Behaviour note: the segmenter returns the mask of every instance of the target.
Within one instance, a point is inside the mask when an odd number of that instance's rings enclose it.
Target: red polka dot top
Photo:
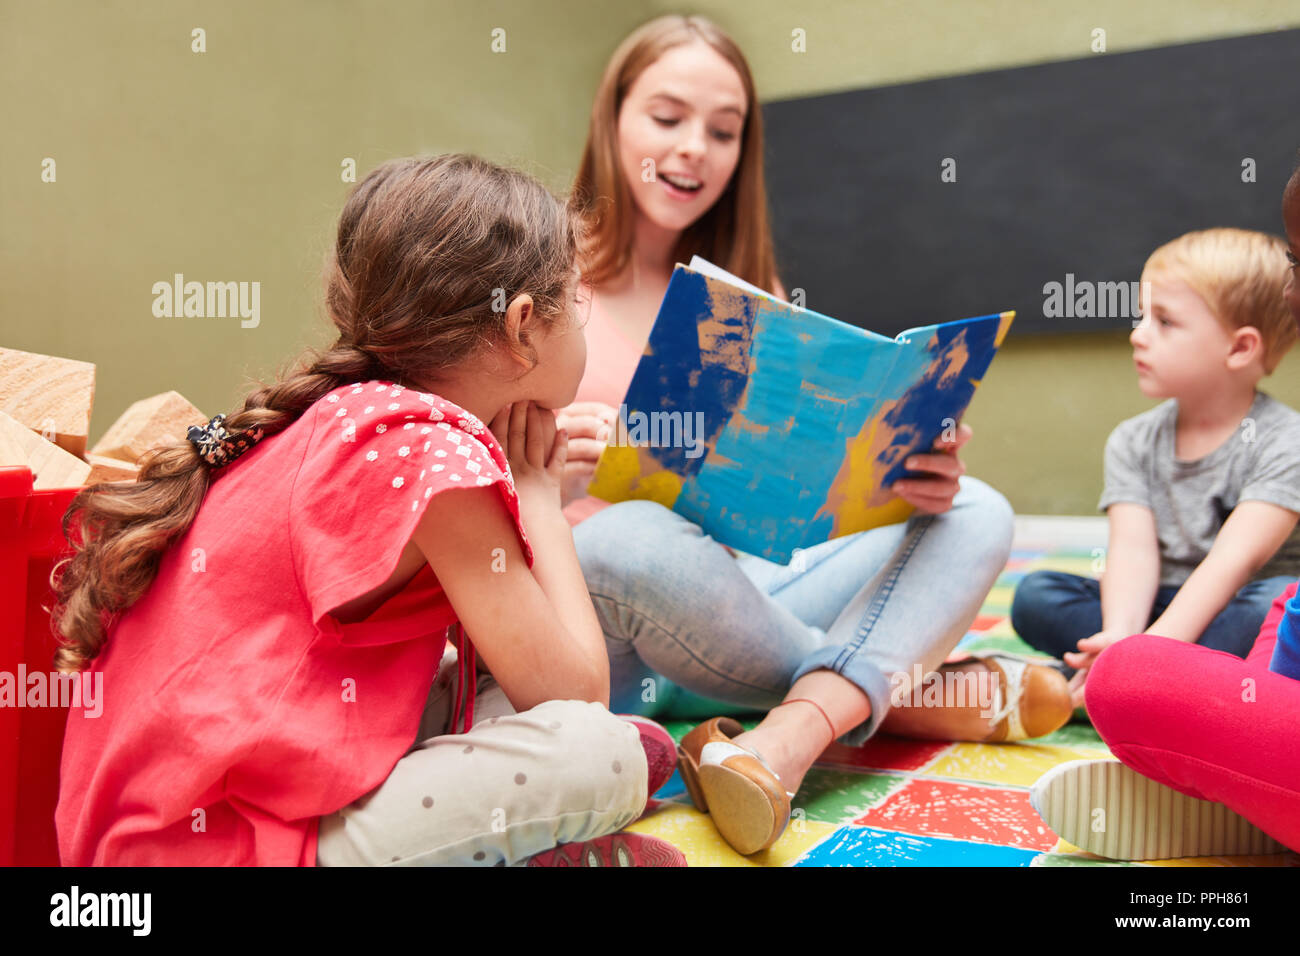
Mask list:
[[[519,516],[517,496],[505,453],[483,422],[449,401],[382,380],[345,385],[328,392],[296,421],[214,474],[194,524],[163,555],[159,573],[145,596],[111,623],[107,645],[81,679],[103,679],[99,713],[79,707],[69,712],[56,820],[64,865],[314,865],[318,820],[378,787],[410,747],[456,615],[428,565],[364,621],[343,625],[329,612],[389,580],[431,497],[450,488],[495,485],[513,521],[530,568],[534,559]]]

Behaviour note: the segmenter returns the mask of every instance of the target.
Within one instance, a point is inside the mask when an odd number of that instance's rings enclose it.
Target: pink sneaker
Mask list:
[[[551,850],[532,856],[526,864],[531,867],[688,867],[686,857],[674,846],[663,839],[632,833],[621,832],[584,842],[561,844]]]
[[[669,781],[675,771],[677,762],[677,747],[675,741],[664,727],[648,718],[632,715],[617,715],[635,725],[639,731],[642,745],[645,752],[648,766],[648,797],[651,797]]]

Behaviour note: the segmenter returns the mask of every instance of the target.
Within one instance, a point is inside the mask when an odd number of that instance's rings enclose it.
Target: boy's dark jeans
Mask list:
[[[1102,623],[1099,581],[1093,578],[1056,571],[1036,571],[1025,576],[1016,588],[1011,609],[1011,622],[1018,635],[1034,648],[1061,659],[1066,652],[1076,652],[1078,641],[1101,631]],[[1257,580],[1246,584],[1209,625],[1197,643],[1208,648],[1225,651],[1244,659],[1252,647],[1274,599],[1293,582],[1294,578],[1282,576]],[[1179,590],[1178,586],[1163,586],[1158,589],[1148,626],[1163,613]]]

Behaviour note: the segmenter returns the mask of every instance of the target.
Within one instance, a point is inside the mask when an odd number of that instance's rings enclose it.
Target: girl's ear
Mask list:
[[[1228,356],[1229,367],[1234,370],[1243,368],[1256,358],[1263,359],[1264,345],[1262,335],[1258,329],[1252,326],[1243,326],[1234,332]]]
[[[505,316],[505,333],[512,359],[526,369],[532,367],[525,356],[531,351],[531,340],[536,327],[537,317],[535,304],[529,294],[521,293],[509,303]]]

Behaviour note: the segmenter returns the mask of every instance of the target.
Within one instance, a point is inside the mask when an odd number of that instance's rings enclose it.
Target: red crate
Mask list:
[[[0,467],[0,672],[7,672],[16,685],[21,664],[30,672],[52,673],[56,645],[48,617],[55,597],[48,581],[54,565],[73,550],[62,534],[62,519],[78,488],[33,491],[33,475],[27,467]],[[67,707],[0,707],[0,865],[55,866],[59,864],[54,819],[58,790],[60,758],[67,713]]]

